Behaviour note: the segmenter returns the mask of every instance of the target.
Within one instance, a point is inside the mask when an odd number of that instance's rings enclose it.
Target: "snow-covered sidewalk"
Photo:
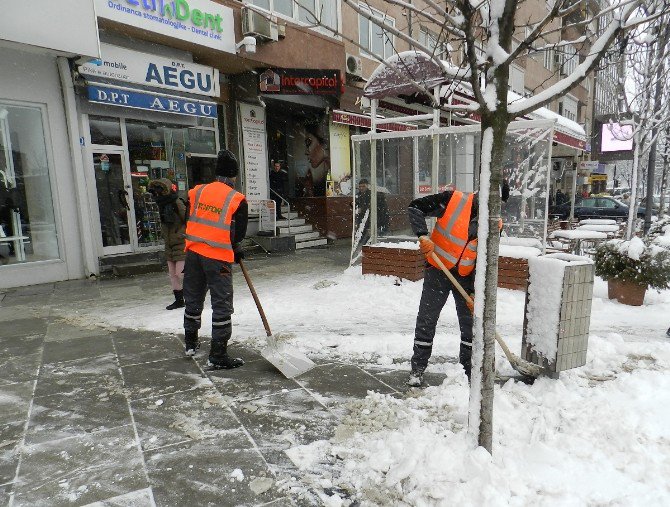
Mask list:
[[[448,373],[443,385],[408,392],[404,397],[371,393],[365,400],[354,402],[333,439],[291,449],[290,458],[306,472],[301,482],[323,490],[323,501],[331,505],[347,505],[356,499],[364,505],[440,505],[462,503],[466,505],[670,505],[670,339],[664,334],[670,323],[670,291],[648,293],[644,307],[627,307],[606,299],[606,283],[596,280],[587,366],[562,373],[559,380],[540,379],[531,386],[512,381],[496,389],[494,420],[494,457],[472,447],[467,435],[468,386],[460,367],[454,363],[459,341],[455,309],[450,301],[443,311],[430,370]],[[360,275],[360,268],[340,269],[334,266],[316,270],[252,270],[254,282],[274,331],[312,356],[407,370],[422,282],[394,284],[394,279]],[[135,297],[69,313],[69,317],[105,325],[179,333],[183,315],[162,310],[167,301]],[[264,335],[254,304],[237,271],[235,291],[234,340],[260,347]],[[500,289],[497,327],[514,352],[520,351],[524,293]],[[499,352],[496,367],[501,374],[513,372]],[[211,312],[205,311],[202,334],[209,332]]]

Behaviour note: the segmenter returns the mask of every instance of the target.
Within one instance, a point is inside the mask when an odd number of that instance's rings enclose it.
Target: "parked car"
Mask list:
[[[600,197],[577,198],[575,205],[574,217],[581,220],[589,218],[606,219],[625,220],[628,216],[629,207],[620,201],[612,197],[598,196]],[[552,206],[549,210],[549,215],[554,218],[567,219],[570,214],[571,203],[570,202],[557,206]],[[645,208],[638,207],[637,214],[638,218],[643,218],[645,213]]]
[[[661,201],[660,195],[654,195],[653,198],[653,208],[654,212],[656,212],[660,209],[660,205]],[[664,211],[667,212],[670,208],[670,196],[666,196],[665,198],[664,207]],[[644,204],[646,204],[646,196],[642,197],[642,198],[640,202]]]

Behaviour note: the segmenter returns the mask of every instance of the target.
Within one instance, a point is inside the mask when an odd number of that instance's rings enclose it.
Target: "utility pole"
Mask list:
[[[648,160],[646,194],[644,227],[642,228],[645,236],[651,227],[651,223],[654,200],[653,202],[656,157],[658,128],[656,120],[651,132],[652,140]],[[662,79],[664,71],[667,47],[668,41],[670,37],[670,24],[666,24],[658,42],[657,51],[657,62],[654,104],[654,112],[659,111],[661,103],[663,84]]]

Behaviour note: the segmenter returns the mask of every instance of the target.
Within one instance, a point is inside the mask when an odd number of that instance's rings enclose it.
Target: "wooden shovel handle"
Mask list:
[[[258,310],[264,326],[266,333],[268,337],[272,337],[272,333],[264,311],[261,304],[247,270],[242,259],[240,259],[239,264],[247,284],[249,288]]]

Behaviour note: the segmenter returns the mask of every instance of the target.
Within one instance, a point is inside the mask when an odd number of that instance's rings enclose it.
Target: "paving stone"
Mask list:
[[[19,383],[0,385],[0,424],[5,424],[14,422],[27,420],[29,407],[33,392],[34,386],[34,381],[28,381]]]
[[[0,384],[23,382],[34,380],[38,377],[42,354],[41,347],[29,354],[18,355],[13,357],[9,356],[0,357]]]
[[[13,487],[13,483],[9,483],[9,484],[0,485],[0,504],[3,505],[9,505],[10,499],[10,494],[12,493]]]
[[[25,427],[25,421],[16,421],[16,422],[0,425],[0,484],[6,484],[14,480],[19,459],[19,454],[18,450],[23,438]]]
[[[88,504],[86,507],[154,507],[155,505],[151,488],[145,488],[140,490],[134,491],[100,501]]]
[[[26,306],[30,307],[47,306],[50,304],[52,298],[52,294],[23,295],[7,294],[1,303],[2,307],[8,308]]]
[[[249,506],[263,504],[284,496],[278,493],[274,484],[269,490],[259,495],[254,494],[249,485],[255,479],[262,477],[272,477],[271,473],[261,456],[255,450],[241,449],[227,450],[222,439],[208,439],[146,453],[146,464],[157,506],[193,505],[214,506]],[[240,469],[241,474],[235,470]]]
[[[26,444],[33,444],[107,430],[132,423],[128,406],[127,400],[123,395],[111,393],[103,389],[93,389],[84,393],[66,394],[58,394],[36,398],[33,402],[28,429],[26,435]]]
[[[106,336],[110,334],[110,332],[104,329],[90,325],[84,326],[71,322],[69,322],[65,319],[58,319],[48,324],[45,339],[46,342],[57,341],[66,341],[78,338],[89,338],[95,336]]]
[[[12,290],[12,296],[24,296],[47,295],[51,295],[54,291],[55,283],[48,283],[44,284],[34,285],[17,288]]]
[[[137,447],[132,427],[126,426],[107,431],[33,445],[25,447],[17,481],[15,485],[14,505],[20,506],[49,505],[84,505],[149,487],[144,470],[141,453]]]
[[[14,336],[0,337],[0,358],[11,358],[20,357],[33,354],[42,351],[44,338],[44,335],[27,335],[23,336]]]
[[[223,370],[207,371],[208,376],[215,384],[222,394],[237,401],[248,400],[296,389],[300,387],[294,380],[285,378],[271,363],[261,358],[246,362],[243,367],[231,370]],[[249,354],[239,354],[245,356]]]
[[[152,332],[142,332],[123,330],[112,332],[112,337],[119,361],[122,366],[154,361],[158,361],[173,358],[180,358],[184,357],[184,350],[177,338],[171,335],[163,335]]]
[[[216,437],[223,449],[234,449],[251,448],[252,444],[240,423],[235,417],[220,394],[212,388],[202,388],[196,390],[133,402],[131,405],[139,436],[144,450],[150,450],[191,440],[201,440]]]
[[[46,333],[48,323],[46,319],[36,318],[31,316],[30,318],[16,318],[18,313],[14,313],[15,320],[5,320],[2,324],[2,338],[14,338],[22,336],[43,335]]]
[[[279,465],[290,465],[290,461],[283,451],[295,445],[303,445],[318,440],[329,438],[338,422],[339,416],[333,411],[326,408],[313,396],[303,388],[250,401],[232,404],[231,408],[254,439],[268,462]]]
[[[6,331],[7,325],[8,322],[12,322],[18,319],[46,319],[51,313],[51,305],[33,306],[29,304],[5,306],[0,302],[0,322],[2,322],[2,336],[13,336]],[[45,328],[42,332],[36,334],[43,334],[46,330],[46,323]],[[8,301],[6,297],[4,301]]]
[[[106,355],[114,353],[114,349],[110,335],[95,335],[79,338],[74,338],[63,341],[51,341],[45,343],[43,353],[43,363],[53,363]]]
[[[46,364],[41,367],[35,394],[36,397],[65,393],[73,395],[82,394],[90,390],[98,392],[105,390],[111,393],[123,393],[123,380],[114,355],[110,354],[93,358],[85,358],[66,362]]]
[[[391,393],[395,390],[388,387],[357,366],[340,364],[331,364],[329,365],[319,366],[299,377],[297,382],[319,396],[322,402],[332,407],[355,398],[365,398],[369,390],[384,393]]]
[[[106,284],[100,288],[100,295],[103,300],[126,301],[130,298],[140,299],[139,296],[143,295],[142,289],[134,284],[132,284],[113,286]]]
[[[182,358],[122,367],[124,383],[131,399],[154,398],[172,393],[190,390],[200,387],[212,386],[212,382],[201,374],[200,370],[192,359],[184,357]]]

